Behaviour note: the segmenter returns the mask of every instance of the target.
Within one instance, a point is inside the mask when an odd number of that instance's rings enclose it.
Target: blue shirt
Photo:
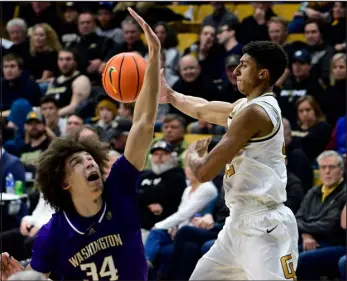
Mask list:
[[[31,267],[38,272],[46,273],[50,272],[64,280],[147,280],[147,267],[141,235],[140,224],[136,199],[136,187],[140,172],[122,155],[114,164],[105,184],[104,196],[105,200],[99,213],[92,218],[83,218],[77,214],[68,214],[64,212],[57,212],[48,223],[41,228],[36,237],[31,263]]]

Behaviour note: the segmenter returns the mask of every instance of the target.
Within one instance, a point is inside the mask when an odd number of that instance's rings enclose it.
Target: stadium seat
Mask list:
[[[184,139],[188,144],[190,144],[200,139],[205,138],[210,136],[213,137],[213,135],[203,134],[185,134]],[[157,138],[161,138],[163,137],[163,133],[155,133],[155,137]]]
[[[179,45],[178,48],[181,54],[184,50],[192,44],[198,40],[198,35],[195,33],[182,33],[178,34]]]
[[[296,33],[298,34],[290,34],[288,37],[288,43],[291,43],[296,41],[305,42],[306,44],[306,39],[304,35],[305,34],[300,33]]]
[[[273,9],[274,13],[283,18],[289,21],[291,21],[295,12],[298,11],[300,4],[296,4],[292,3],[294,4],[277,4],[273,6]]]
[[[205,17],[209,15],[213,12],[213,8],[212,5],[199,5],[201,6],[197,6],[197,7],[194,14],[194,20],[198,22],[202,22]]]
[[[173,11],[177,14],[184,16],[186,16],[185,14],[192,6],[193,10],[193,17],[198,7],[197,5],[168,5],[167,7]]]
[[[320,177],[319,171],[318,169],[314,169],[313,171],[314,175],[313,186],[318,186],[322,184],[322,181]]]

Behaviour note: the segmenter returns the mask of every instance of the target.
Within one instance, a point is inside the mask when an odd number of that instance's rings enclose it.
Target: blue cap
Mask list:
[[[157,142],[152,146],[150,153],[154,153],[153,152],[160,149],[161,150],[168,151],[166,152],[172,153],[174,151],[172,146],[168,142],[161,140]]]
[[[294,61],[298,61],[307,64],[311,64],[311,56],[309,52],[307,50],[303,49],[304,50],[299,50],[295,52],[292,60]]]

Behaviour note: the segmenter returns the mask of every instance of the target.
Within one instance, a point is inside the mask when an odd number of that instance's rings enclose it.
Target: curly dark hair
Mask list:
[[[79,138],[79,131],[67,136],[54,139],[46,151],[40,156],[37,168],[37,175],[35,185],[42,193],[45,200],[57,211],[68,211],[74,208],[73,205],[69,191],[63,189],[63,181],[65,177],[65,162],[72,154],[80,152],[88,152],[99,166],[102,177],[104,177],[108,159],[107,151],[101,142],[95,137]]]
[[[243,47],[243,53],[249,55],[256,61],[257,65],[261,68],[267,69],[270,73],[270,86],[273,86],[277,81],[284,73],[285,69],[288,65],[288,58],[286,53],[283,48],[279,45],[270,41],[254,41],[249,43]]]

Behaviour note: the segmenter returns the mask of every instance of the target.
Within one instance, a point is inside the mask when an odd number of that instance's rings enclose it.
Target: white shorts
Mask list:
[[[295,217],[291,210],[282,204],[271,209],[253,210],[248,213],[248,209],[239,210],[232,208],[230,215],[226,220],[225,226],[219,234],[218,238],[210,250],[199,261],[190,279],[191,280],[296,280],[295,270],[296,270],[298,258],[298,231]],[[241,214],[247,212],[247,214]]]

